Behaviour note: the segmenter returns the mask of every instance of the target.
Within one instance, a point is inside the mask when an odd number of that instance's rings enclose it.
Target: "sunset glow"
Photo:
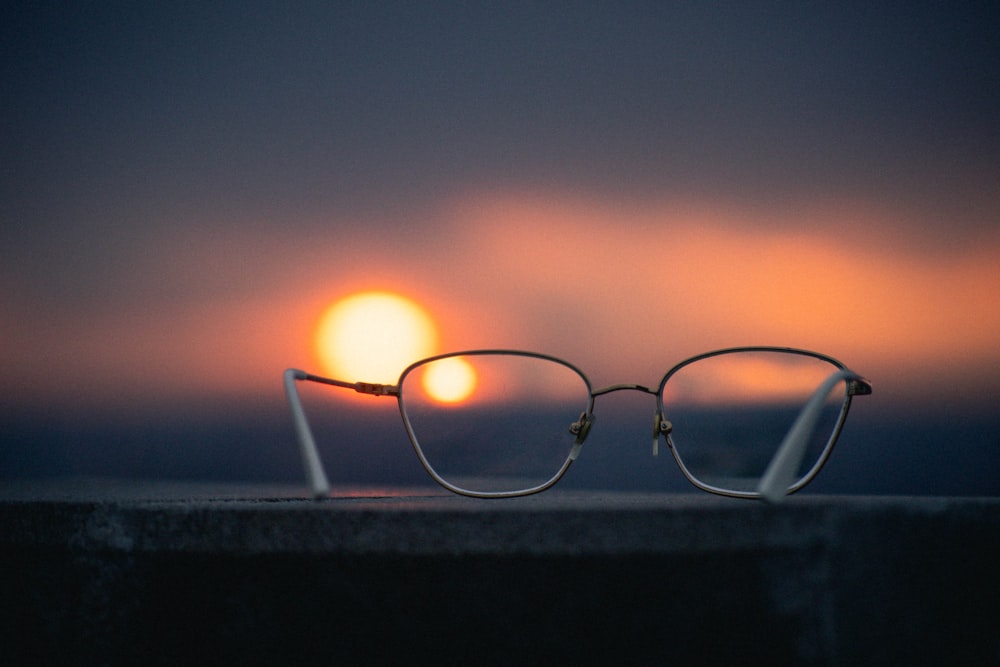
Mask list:
[[[437,342],[436,328],[429,315],[417,304],[396,294],[380,292],[355,294],[335,303],[322,316],[316,330],[317,351],[326,372],[341,380],[393,384],[407,365],[434,353]]]
[[[976,243],[936,253],[932,246],[900,246],[887,253],[877,215],[861,206],[805,209],[808,218],[825,222],[813,230],[781,231],[795,222],[774,214],[770,229],[752,217],[719,207],[669,204],[638,205],[561,193],[476,193],[442,203],[424,217],[435,219],[436,233],[448,240],[447,253],[426,257],[412,251],[417,235],[376,242],[360,237],[239,235],[243,247],[267,247],[254,266],[261,279],[239,294],[207,290],[198,300],[163,304],[152,317],[146,311],[23,311],[0,324],[9,342],[5,367],[25,379],[20,392],[45,401],[92,402],[202,392],[244,395],[269,391],[276,369],[292,365],[351,381],[395,382],[404,366],[431,355],[464,349],[515,348],[554,354],[580,366],[597,385],[625,382],[653,383],[677,361],[713,349],[742,345],[787,345],[828,353],[871,379],[884,398],[936,400],[936,387],[947,385],[949,397],[980,400],[1000,386],[1000,273],[1000,237],[986,233]],[[178,284],[207,266],[219,285],[241,284],[245,262],[228,256],[224,238],[192,248],[191,242],[159,243],[159,277]],[[59,368],[61,381],[40,390],[35,357]],[[369,257],[386,265],[377,282],[363,279]],[[838,220],[855,220],[860,228],[849,235],[836,234]],[[290,278],[282,270],[297,257],[306,268]],[[91,379],[113,372],[117,382],[95,386]],[[332,269],[323,259],[340,253],[344,260]],[[117,369],[144,368],[141,377]],[[78,333],[69,341],[61,333],[70,328]],[[331,305],[331,285],[340,294]]]

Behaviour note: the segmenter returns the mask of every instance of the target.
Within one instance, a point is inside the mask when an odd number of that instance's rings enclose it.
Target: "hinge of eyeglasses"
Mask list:
[[[394,385],[388,385],[373,383],[358,382],[354,384],[354,388],[358,393],[369,394],[379,396],[398,396],[399,392],[398,387]]]
[[[870,382],[862,378],[859,378],[848,381],[847,392],[849,396],[862,395],[870,395],[872,392],[872,388]]]

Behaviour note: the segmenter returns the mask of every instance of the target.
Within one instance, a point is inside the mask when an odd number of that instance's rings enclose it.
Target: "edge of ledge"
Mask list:
[[[81,552],[360,555],[604,555],[789,550],[835,547],[853,531],[870,530],[889,537],[917,526],[937,526],[980,531],[1000,529],[1000,498],[795,496],[779,506],[698,495],[555,491],[528,498],[492,501],[433,495],[357,495],[316,501],[292,497],[252,497],[227,492],[214,497],[169,498],[160,492],[131,497],[109,494],[105,499],[60,497],[0,497],[0,544],[16,548],[45,547]]]

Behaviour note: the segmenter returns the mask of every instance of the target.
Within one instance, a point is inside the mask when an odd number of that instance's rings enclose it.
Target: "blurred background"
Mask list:
[[[0,12],[0,374],[0,479],[88,476],[163,479],[299,482],[300,465],[280,380],[288,365],[324,372],[316,331],[327,307],[360,290],[399,294],[422,307],[436,328],[433,351],[507,346],[559,355],[587,370],[595,385],[656,382],[671,365],[698,352],[734,345],[790,345],[831,354],[871,380],[875,394],[857,399],[834,456],[809,492],[986,495],[1000,494],[1000,53],[997,14],[988,3],[399,3],[200,3],[8,2]],[[334,482],[392,484],[425,479],[407,441],[393,401],[322,388],[305,391]],[[582,486],[641,487],[649,465],[647,396],[602,397],[602,420],[567,480]]]

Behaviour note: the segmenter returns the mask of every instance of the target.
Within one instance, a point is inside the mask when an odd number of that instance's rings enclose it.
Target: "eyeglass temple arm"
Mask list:
[[[849,396],[871,394],[871,386],[869,382],[854,372],[845,369],[833,373],[816,389],[805,406],[799,414],[767,468],[759,483],[757,491],[763,498],[772,503],[780,503],[787,494],[789,487],[794,481],[826,399],[832,389],[840,382],[847,381],[847,392]]]
[[[313,496],[317,498],[324,497],[329,493],[330,487],[321,462],[296,386],[296,381],[309,379],[308,374],[296,369],[287,369],[284,373],[284,387],[286,395],[292,414],[295,429],[308,485]]]
[[[284,373],[284,388],[291,411],[308,485],[313,496],[317,498],[325,497],[329,493],[330,488],[296,385],[296,381],[311,381],[329,385],[353,389],[358,392],[376,395],[394,395],[398,393],[395,386],[361,382],[351,383],[313,375],[297,369],[286,369]]]

